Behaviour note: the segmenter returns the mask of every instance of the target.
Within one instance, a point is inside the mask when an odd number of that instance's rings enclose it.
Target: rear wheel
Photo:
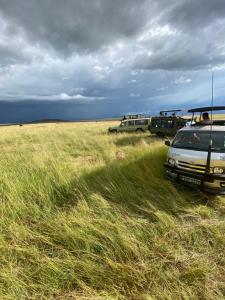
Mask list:
[[[136,128],[136,133],[143,133],[143,129],[139,128],[137,130]]]

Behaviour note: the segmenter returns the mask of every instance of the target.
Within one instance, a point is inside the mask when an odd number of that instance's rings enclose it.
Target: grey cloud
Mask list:
[[[197,70],[205,68],[213,68],[213,67],[224,63],[225,59],[225,55],[223,54],[208,55],[207,53],[189,53],[185,48],[183,52],[179,52],[175,49],[173,50],[171,49],[172,52],[168,51],[167,53],[160,51],[150,56],[146,54],[141,55],[137,57],[135,63],[134,67],[137,68],[147,69],[154,70],[163,70],[172,71],[177,70],[175,71]]]
[[[64,57],[78,52],[82,56],[87,55],[87,53],[101,49],[104,45],[110,45],[114,49],[114,43],[120,39],[128,46],[128,58],[133,50],[133,45],[142,47],[141,54],[134,52],[132,57],[136,57],[135,68],[148,69],[176,70],[197,69],[223,63],[225,50],[224,31],[220,28],[225,27],[225,0],[176,0],[169,2],[165,0],[122,0],[97,0],[93,1],[85,0],[38,0],[24,0],[16,1],[0,0],[0,11],[2,15],[8,22],[8,35],[15,39],[15,33],[22,34],[27,39],[27,43],[49,49],[53,49]],[[141,43],[135,38],[139,34],[162,25],[167,25],[178,34],[170,36],[157,36]],[[28,57],[22,53],[23,49],[18,49],[17,53],[9,49],[8,53],[3,53],[4,61],[9,64],[19,62]],[[150,51],[153,52],[151,56],[144,54]],[[19,27],[20,33],[16,32]]]
[[[213,1],[205,0],[193,1],[189,0],[183,1],[178,0],[171,5],[166,6],[155,25],[160,24],[166,26],[171,31],[156,35],[149,35],[140,43],[142,48],[142,52],[135,57],[134,68],[154,70],[167,70],[171,71],[178,70],[195,70],[207,68],[212,68],[224,64],[225,60],[225,8],[225,1],[217,0]]]
[[[13,48],[12,45],[1,45],[0,43],[0,67],[4,67],[9,65],[28,63],[31,61],[31,58],[29,57],[20,49]]]
[[[223,0],[177,0],[170,3],[166,5],[164,12],[160,21],[165,24],[169,23],[176,28],[179,28],[186,31],[195,30],[193,31],[199,30],[203,30],[214,22],[225,18],[225,1]]]
[[[0,9],[3,15],[15,26],[21,27],[29,39],[34,43],[40,43],[47,46],[51,46],[56,50],[65,54],[69,54],[75,51],[83,50],[86,51],[99,49],[100,47],[117,39],[132,36],[140,31],[145,24],[148,15],[146,10],[147,0],[121,0],[97,0],[93,1],[85,0],[67,0],[63,1],[59,0],[20,0],[19,2],[16,0],[0,0]]]
[[[28,103],[28,97],[34,103],[39,102],[41,106],[50,101],[52,106],[60,102],[60,113],[65,102],[80,104],[84,115],[91,111],[92,115],[96,114],[104,108],[104,113],[111,114],[114,108],[116,112],[146,110],[162,108],[169,102],[180,106],[197,98],[206,99],[208,84],[210,96],[210,77],[207,68],[218,66],[220,94],[221,99],[225,94],[224,79],[225,45],[225,0],[217,0],[102,0],[0,0],[0,99],[6,100],[11,103],[17,99],[21,101],[25,99],[23,109]],[[89,109],[88,105],[94,106],[97,102],[96,111]]]

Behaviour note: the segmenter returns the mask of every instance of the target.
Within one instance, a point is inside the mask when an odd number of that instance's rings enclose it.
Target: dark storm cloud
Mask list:
[[[169,23],[176,27],[181,28],[186,31],[195,30],[203,30],[209,26],[217,20],[224,19],[225,15],[225,0],[177,0],[170,2],[169,7],[167,5],[165,11],[161,19],[161,23]]]
[[[18,27],[31,45],[40,45],[45,48],[54,49],[58,54],[62,54],[66,57],[77,52],[82,55],[101,49],[104,45],[113,45],[117,40],[128,41],[142,47],[141,53],[133,53],[134,64],[136,68],[149,69],[175,70],[196,69],[217,65],[223,62],[225,44],[223,36],[225,32],[220,29],[225,27],[225,0],[175,0],[171,1],[159,0],[113,0],[81,0],[38,0],[19,0],[0,0],[0,10],[3,16],[7,21],[14,35]],[[177,33],[172,36],[162,35],[148,39],[142,43],[136,40],[137,35],[160,26],[168,26]],[[18,50],[16,54],[11,49],[2,61],[10,63],[22,60],[25,56]],[[150,51],[152,55],[145,55]],[[215,38],[219,43],[215,44]]]
[[[96,0],[92,1],[88,0],[32,0],[9,0],[0,0],[0,9],[3,15],[13,24],[22,28],[29,39],[34,43],[41,43],[52,46],[56,50],[65,54],[71,53],[75,50],[83,50],[85,51],[97,49],[104,45],[117,39],[131,36],[137,33],[145,25],[146,19],[149,14],[146,9],[146,0],[122,0]]]
[[[224,38],[225,34],[225,0],[200,0],[196,1],[190,0],[168,2],[168,5],[162,7],[161,12],[155,24],[156,25],[166,26],[171,30],[167,34],[155,35],[147,37],[142,43],[143,49],[142,53],[137,55],[134,65],[137,68],[156,70],[193,70],[205,68],[211,68],[225,63],[225,42]]]
[[[225,40],[218,44],[221,37],[225,35],[225,32],[222,32],[213,34],[213,31],[207,32],[197,36],[191,34],[177,33],[166,36],[152,37],[147,41],[145,41],[144,49],[149,49],[136,56],[134,65],[136,68],[156,70],[168,70],[172,71],[177,70],[197,70],[207,68],[211,68],[225,63]],[[218,43],[208,39],[208,36],[214,36]]]

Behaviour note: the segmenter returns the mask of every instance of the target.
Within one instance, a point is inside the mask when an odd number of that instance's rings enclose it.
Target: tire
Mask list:
[[[137,130],[136,128],[136,133],[143,133],[143,129],[139,128]]]
[[[165,136],[162,132],[158,132],[155,134],[159,137],[163,138]]]
[[[108,133],[112,134],[116,134],[117,132],[117,130],[113,129],[115,130],[112,130]]]

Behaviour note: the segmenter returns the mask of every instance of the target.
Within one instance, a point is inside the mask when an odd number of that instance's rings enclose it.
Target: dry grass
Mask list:
[[[162,164],[165,159],[166,149],[161,141],[145,135],[129,134],[107,135],[106,130],[110,123],[92,123],[26,125],[22,127],[0,127],[1,156],[0,161],[0,195],[1,199],[0,264],[0,299],[143,299],[225,299],[225,225],[224,221],[225,199],[221,197],[212,198],[206,203],[188,189],[176,188],[164,180]]]

